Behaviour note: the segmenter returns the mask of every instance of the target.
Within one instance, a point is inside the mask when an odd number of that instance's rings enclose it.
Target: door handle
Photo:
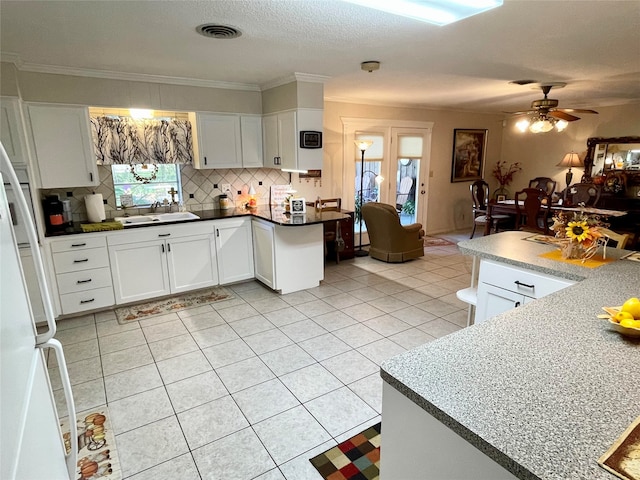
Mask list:
[[[168,252],[171,252],[171,248],[169,243],[167,243],[167,246]]]
[[[163,243],[161,246],[162,253],[165,253],[165,248]]]
[[[534,289],[535,287],[535,285],[531,285],[523,283],[517,280],[514,283],[518,286],[525,287],[530,289]]]
[[[520,301],[516,301],[518,302],[515,302],[515,306],[516,308],[520,306],[521,306],[521,302]]]
[[[95,301],[95,299],[93,298],[86,300],[82,300],[81,299],[80,304],[85,304],[90,303]]]
[[[73,263],[81,263],[88,262],[89,260],[87,257],[86,259],[76,260],[73,261]]]
[[[92,281],[92,279],[88,279],[84,280],[79,280],[75,283],[79,284],[83,284],[88,283]]]
[[[164,233],[166,234],[158,234],[158,237],[168,237],[172,234],[168,233]]]
[[[79,243],[75,244],[72,244],[71,247],[79,247],[86,246],[86,243]]]
[[[204,164],[207,165],[207,158],[205,155],[204,160]]]

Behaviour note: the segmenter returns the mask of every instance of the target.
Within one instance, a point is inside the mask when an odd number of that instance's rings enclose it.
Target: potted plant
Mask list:
[[[500,186],[494,193],[494,199],[499,195],[504,195],[505,198],[508,198],[509,192],[505,187],[510,185],[516,172],[520,172],[522,169],[519,162],[511,163],[507,169],[506,165],[506,161],[498,161],[495,166],[492,172],[493,177],[497,180]]]

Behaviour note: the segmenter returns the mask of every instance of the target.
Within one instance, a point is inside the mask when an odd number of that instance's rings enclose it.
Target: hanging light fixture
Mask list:
[[[568,122],[564,120],[559,120],[555,118],[547,116],[543,114],[539,114],[529,119],[522,119],[516,123],[516,128],[523,133],[528,130],[533,133],[545,133],[554,129],[559,132],[565,130],[568,125]]]

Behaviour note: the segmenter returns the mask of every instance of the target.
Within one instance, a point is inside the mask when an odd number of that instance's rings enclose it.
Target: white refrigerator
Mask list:
[[[33,221],[26,221],[27,233],[35,265],[48,327],[38,334],[34,322],[5,190],[3,183],[10,183],[16,193],[16,207],[24,219],[32,218],[13,169],[4,148],[0,143],[0,228],[0,480],[53,480],[74,479],[76,475],[77,447],[77,432],[70,432],[67,438],[71,453],[66,452],[44,356],[47,351],[57,356],[71,425],[75,425],[75,411],[67,369],[61,344],[53,338],[56,326]]]

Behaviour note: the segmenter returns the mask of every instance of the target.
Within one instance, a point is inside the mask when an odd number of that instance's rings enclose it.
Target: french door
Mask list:
[[[388,120],[345,119],[343,121],[343,148],[344,154],[342,191],[344,205],[356,212],[355,233],[356,246],[360,243],[360,225],[359,218],[360,202],[378,201],[394,206],[398,212],[403,225],[419,222],[426,226],[426,217],[428,198],[429,163],[432,122],[412,122]],[[372,143],[364,152],[364,163],[361,151],[354,142],[364,140]],[[366,246],[369,242],[366,232],[366,225],[362,221],[362,244]]]

